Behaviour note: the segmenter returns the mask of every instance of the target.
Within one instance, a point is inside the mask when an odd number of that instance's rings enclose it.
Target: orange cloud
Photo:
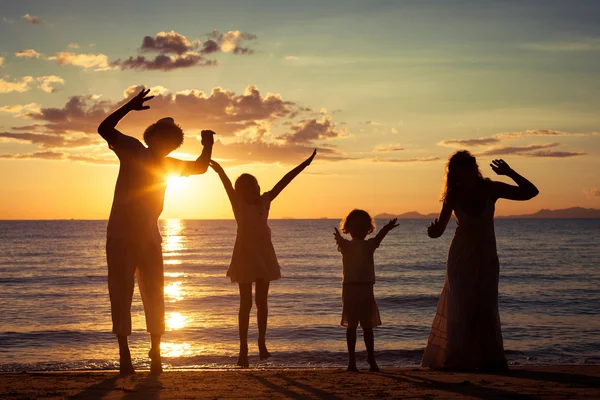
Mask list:
[[[27,13],[21,17],[24,20],[29,24],[36,25],[41,25],[43,22],[39,17],[35,16],[33,16]]]

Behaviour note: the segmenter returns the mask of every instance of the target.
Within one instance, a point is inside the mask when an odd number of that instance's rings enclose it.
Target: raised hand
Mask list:
[[[314,149],[314,150],[311,156],[306,160],[305,161],[306,166],[310,165],[315,157],[317,153],[317,149]]]
[[[201,133],[201,142],[203,146],[209,145],[213,145],[214,143],[214,138],[215,132],[211,130],[202,130]]]
[[[388,231],[393,229],[399,226],[399,224],[397,224],[397,218],[395,218],[391,220],[383,227]]]
[[[219,174],[224,173],[224,171],[220,164],[215,161],[211,159],[209,162],[209,166],[216,172]]]
[[[492,161],[490,165],[494,172],[499,175],[508,175],[513,171],[510,167],[504,160],[500,159],[497,159]]]
[[[139,93],[127,102],[127,105],[133,110],[146,110],[151,108],[143,103],[155,97],[153,96],[147,96],[151,89],[142,89]]]
[[[333,234],[336,241],[337,242],[341,242],[339,241],[343,240],[343,237],[339,231],[337,227],[334,227],[334,232]]]
[[[438,219],[437,218],[428,226],[427,230],[428,236],[431,238],[436,238],[440,236],[440,224]]]

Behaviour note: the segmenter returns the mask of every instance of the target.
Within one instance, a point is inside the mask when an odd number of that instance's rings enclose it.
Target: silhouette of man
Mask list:
[[[182,145],[184,134],[180,127],[169,117],[160,119],[146,129],[143,136],[147,147],[135,138],[125,135],[116,129],[118,122],[130,112],[150,109],[144,103],[155,96],[147,96],[150,89],[142,91],[105,119],[98,128],[98,132],[108,143],[109,147],[119,157],[120,165],[107,231],[106,249],[108,269],[108,283],[114,334],[118,337],[120,356],[120,374],[133,374],[134,370],[128,345],[128,337],[131,333],[131,305],[134,287],[134,275],[136,275],[145,313],[147,331],[151,334],[151,348],[149,354],[151,361],[151,372],[158,373],[162,371],[160,348],[160,341],[165,329],[164,308],[164,269],[160,235],[157,222],[163,208],[167,176],[202,174],[206,172],[211,158],[214,132],[207,130],[201,131],[203,150],[197,161],[182,161],[166,156]]]

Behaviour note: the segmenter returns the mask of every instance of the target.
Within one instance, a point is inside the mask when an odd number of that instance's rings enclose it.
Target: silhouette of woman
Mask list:
[[[428,228],[429,237],[438,239],[443,233],[454,211],[458,225],[449,250],[445,281],[422,361],[422,366],[437,369],[458,369],[496,371],[506,371],[508,367],[504,352],[498,306],[499,263],[497,253],[493,220],[495,203],[500,198],[515,200],[529,200],[539,193],[536,187],[509,167],[503,160],[493,160],[490,165],[495,173],[512,178],[518,186],[492,181],[482,176],[474,156],[467,151],[461,150],[452,155],[448,162],[445,188],[442,198],[443,206],[439,217]]]

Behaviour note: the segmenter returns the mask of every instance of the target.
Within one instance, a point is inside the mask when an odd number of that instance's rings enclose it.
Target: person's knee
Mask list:
[[[250,313],[251,310],[253,305],[252,298],[250,295],[249,297],[245,297],[241,298],[240,305],[240,312],[245,313]]]

